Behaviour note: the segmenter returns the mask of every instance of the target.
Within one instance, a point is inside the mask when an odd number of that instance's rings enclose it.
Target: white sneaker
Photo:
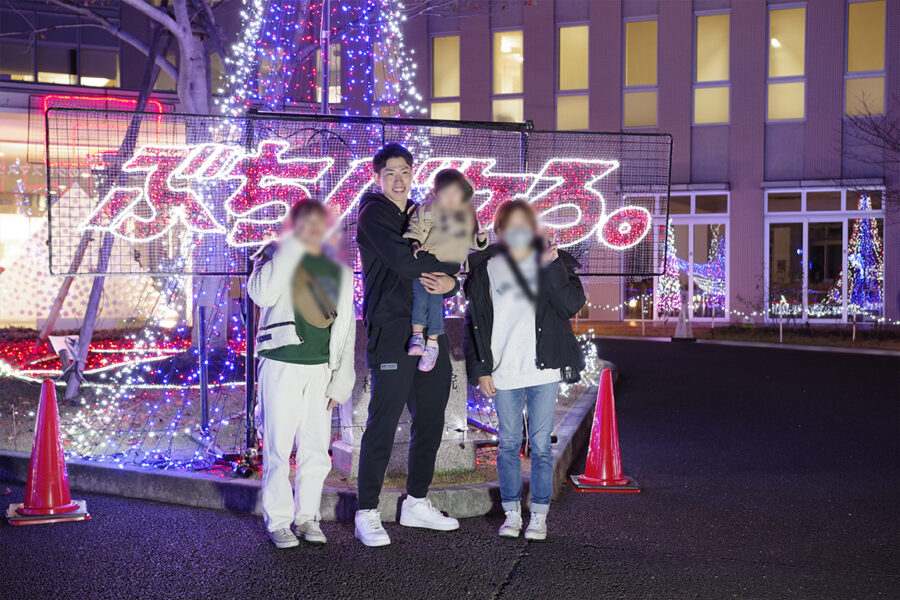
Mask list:
[[[455,530],[459,528],[459,523],[457,519],[446,516],[436,509],[427,498],[420,499],[408,496],[403,502],[401,508],[400,524],[407,527],[414,527],[445,531]]]
[[[380,512],[376,509],[370,509],[368,510],[357,510],[355,518],[355,535],[364,545],[373,547],[390,545],[391,541],[381,522]]]
[[[298,537],[301,536],[308,542],[314,544],[324,544],[328,541],[321,529],[318,521],[314,519],[310,519],[298,524],[295,523],[295,530]]]
[[[499,530],[499,536],[509,538],[517,538],[521,532],[523,522],[520,512],[516,510],[506,511],[506,519]]]
[[[524,535],[525,539],[541,541],[546,539],[547,535],[547,515],[540,513],[532,513],[530,521]]]
[[[283,528],[281,529],[269,532],[269,536],[274,545],[278,548],[288,548],[298,546],[299,542],[298,538],[293,534],[289,528]]]

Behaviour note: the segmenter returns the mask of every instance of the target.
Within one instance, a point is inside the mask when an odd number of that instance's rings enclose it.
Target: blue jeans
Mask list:
[[[559,383],[555,382],[547,384],[509,390],[497,390],[494,402],[499,422],[498,478],[503,511],[518,510],[522,493],[522,482],[520,452],[522,441],[522,422],[523,408],[527,405],[528,431],[531,450],[531,470],[530,483],[531,513],[548,513],[553,487],[553,463],[551,445],[551,435],[554,425],[554,416]]]
[[[428,337],[435,337],[444,334],[443,310],[444,306],[444,300],[443,295],[429,293],[417,277],[413,282],[412,324],[424,327]]]

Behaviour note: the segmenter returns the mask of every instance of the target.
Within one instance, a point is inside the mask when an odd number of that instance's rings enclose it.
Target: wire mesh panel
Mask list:
[[[46,114],[50,234],[50,271],[55,274],[245,275],[248,255],[278,234],[290,206],[304,197],[320,198],[328,204],[345,243],[335,245],[352,265],[359,266],[355,244],[356,208],[363,193],[376,188],[371,175],[371,156],[387,141],[399,141],[414,154],[413,200],[423,199],[439,169],[459,168],[473,183],[479,220],[489,229],[495,208],[511,198],[525,198],[536,206],[545,227],[583,263],[583,274],[639,275],[663,272],[662,257],[650,229],[667,215],[671,140],[670,136],[533,131],[525,125],[296,115],[252,115],[241,118],[50,108]]]
[[[529,198],[542,216],[545,227],[556,229],[557,242],[582,262],[582,275],[647,275],[662,272],[664,256],[652,233],[653,225],[664,225],[667,217],[671,150],[671,136],[663,135],[536,131],[527,133],[526,171],[539,173],[539,177],[529,192]]]

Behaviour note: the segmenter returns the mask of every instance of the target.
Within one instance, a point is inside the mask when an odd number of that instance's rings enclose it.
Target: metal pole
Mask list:
[[[201,304],[197,306],[198,314],[198,321],[199,369],[201,400],[201,429],[204,434],[208,434],[209,430],[209,401],[208,378],[208,356],[206,322],[206,307]]]
[[[644,298],[645,292],[642,291],[640,295],[641,324],[642,332],[642,336],[645,336],[645,330],[646,316],[644,302]]]
[[[786,305],[786,299],[782,294],[781,299],[779,314],[779,343],[783,343],[783,329],[784,309]]]
[[[325,0],[323,8],[322,27],[320,37],[320,41],[322,57],[322,87],[320,91],[321,95],[321,114],[325,115],[329,114],[330,72],[330,0]]]

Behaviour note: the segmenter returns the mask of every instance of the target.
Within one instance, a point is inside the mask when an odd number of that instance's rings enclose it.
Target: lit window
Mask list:
[[[0,74],[9,76],[12,81],[34,81],[34,62],[33,45],[25,43],[12,43],[0,42]]]
[[[85,86],[98,87],[118,87],[119,69],[118,52],[87,49],[82,49],[80,53],[81,84]]]
[[[460,120],[460,102],[433,102],[431,105],[431,118],[438,120]]]
[[[460,81],[460,36],[443,36],[433,38],[432,55],[432,96],[437,98],[444,97],[458,97]]]
[[[884,113],[884,76],[880,77],[858,78],[846,78],[846,115],[851,116],[880,115]]]
[[[704,124],[727,123],[729,120],[729,87],[725,86],[720,87],[699,87],[695,88],[694,99],[694,124]]]
[[[730,43],[730,15],[726,14],[700,15],[696,20],[696,55],[694,97],[694,124],[728,123],[729,119],[730,90],[727,84],[729,79]]]
[[[430,115],[431,119],[438,120],[460,120],[460,102],[432,102]],[[460,129],[454,128],[436,127],[431,130],[432,135],[458,135]]]
[[[493,38],[493,94],[521,94],[523,90],[523,64],[524,60],[523,47],[523,31],[509,31],[495,32]]]
[[[847,68],[848,72],[871,71],[884,71],[885,27],[885,2],[881,0],[850,3],[848,9],[848,51]]]
[[[492,120],[498,122],[524,122],[523,100],[520,98],[513,98],[511,99],[495,99],[492,106],[493,110]]]
[[[557,97],[557,130],[580,130],[589,128],[589,103],[587,95],[562,95]]]
[[[342,100],[341,65],[341,44],[339,42],[329,44],[328,79],[328,103],[333,104],[340,104]],[[322,97],[321,89],[323,85],[322,76],[322,51],[318,50],[316,57],[316,102],[322,102]]]
[[[657,91],[647,91],[645,92],[626,92],[624,96],[624,123],[625,127],[655,127],[657,123]]]
[[[657,81],[657,21],[653,20],[646,21],[634,21],[626,23],[626,87],[656,85]]]
[[[77,84],[76,60],[77,50],[73,48],[63,48],[46,45],[38,45],[37,51],[38,71],[38,82],[71,85]]]
[[[561,130],[580,130],[589,128],[589,97],[587,93],[589,82],[588,68],[589,56],[589,27],[585,25],[559,27],[558,70],[559,75],[556,108],[556,129]]]
[[[770,18],[769,78],[777,77],[800,76],[805,75],[805,8],[794,8],[771,10]]]
[[[585,26],[578,26],[560,27],[559,32],[559,75],[558,90],[579,90],[588,89],[588,68],[589,54],[588,50],[589,40],[588,34],[589,28]]]
[[[845,108],[847,116],[879,115],[884,113],[885,31],[885,2],[881,0],[856,2],[848,4],[847,69],[845,81]]]
[[[794,120],[804,118],[805,83],[799,80],[798,82],[770,83],[768,87],[768,120]]]
[[[802,7],[796,8],[774,9],[769,12],[768,107],[768,120],[778,120],[803,119],[805,115],[805,79],[806,8]]]
[[[696,76],[698,82],[728,81],[729,77],[729,62],[730,16],[726,14],[697,16],[697,37]]]
[[[655,127],[657,123],[657,104],[658,100],[657,85],[657,20],[644,20],[626,22],[625,31],[625,89],[623,101],[624,127]]]
[[[720,213],[728,213],[728,195],[698,195],[695,199],[695,211],[697,214]]]

